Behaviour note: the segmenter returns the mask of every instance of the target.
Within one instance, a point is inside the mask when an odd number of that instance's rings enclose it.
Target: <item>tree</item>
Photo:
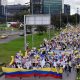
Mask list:
[[[51,24],[55,26],[55,28],[61,29],[60,28],[60,27],[64,27],[66,23],[66,19],[65,15],[62,14],[61,17],[61,23],[60,20],[60,15],[53,15],[51,18]]]
[[[69,15],[61,14],[61,27],[60,24],[60,15],[52,15],[51,18],[51,24],[55,26],[55,28],[61,29],[59,28],[62,27],[62,28],[66,26],[68,22],[69,23],[73,25],[75,25],[79,24],[80,20],[79,22],[80,15],[79,14]]]
[[[40,34],[44,34],[42,33],[47,32],[47,27],[45,26],[37,26],[36,31]]]
[[[26,15],[30,12],[26,11],[21,11],[23,12],[15,13],[14,18],[15,21],[18,21],[23,22],[24,20],[24,15]]]

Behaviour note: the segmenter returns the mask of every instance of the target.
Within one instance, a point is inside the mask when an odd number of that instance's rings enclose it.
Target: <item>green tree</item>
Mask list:
[[[47,32],[47,27],[45,26],[37,26],[36,31],[40,34],[44,34],[42,33]]]
[[[25,10],[26,11],[18,12],[20,13],[15,13],[14,18],[15,21],[18,21],[23,22],[24,20],[24,15],[30,14],[29,13],[29,12]]]

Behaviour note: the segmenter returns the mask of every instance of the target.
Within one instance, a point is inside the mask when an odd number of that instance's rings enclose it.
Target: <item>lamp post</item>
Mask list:
[[[79,26],[80,24],[80,11],[78,7],[79,13],[78,11],[79,17]]]
[[[78,9],[80,8],[77,8],[76,19],[76,28],[78,25]]]
[[[7,26],[7,0],[4,2],[4,12],[5,18],[6,28]]]
[[[33,27],[35,26],[32,26],[32,49],[34,45],[34,31]],[[31,0],[31,5],[32,3],[31,7],[31,11],[33,16],[33,10],[34,12],[33,7],[33,1]]]
[[[26,15],[24,15],[24,48],[26,52],[26,50],[28,46],[27,40],[26,36],[27,38],[26,29]],[[27,4],[29,3],[24,3]]]
[[[50,28],[50,24],[49,26],[49,41],[51,37]],[[50,2],[49,5],[49,15],[51,15],[51,11]]]
[[[61,15],[61,9],[60,12],[60,28],[62,23],[61,20],[62,22]]]
[[[7,13],[7,3],[6,5],[6,27],[7,25],[8,18]]]
[[[67,25],[69,23],[68,20],[68,12],[67,15]]]

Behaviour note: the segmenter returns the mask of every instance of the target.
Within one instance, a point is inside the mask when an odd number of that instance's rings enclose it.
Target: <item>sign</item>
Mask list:
[[[44,14],[46,15],[25,15],[24,19],[25,18],[24,20],[26,21],[24,21],[26,26],[27,25],[50,25],[51,21],[51,19],[50,15]]]

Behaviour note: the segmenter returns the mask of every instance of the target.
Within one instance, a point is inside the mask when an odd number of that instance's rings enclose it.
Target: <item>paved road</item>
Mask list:
[[[61,80],[76,80],[76,71],[72,69],[71,73],[70,73],[68,77],[66,73],[63,73],[63,79]]]
[[[35,77],[29,78],[21,78],[23,79],[17,78],[8,78],[10,79],[6,78],[6,79],[5,78],[3,75],[0,79],[1,80],[72,80],[76,80],[76,72],[72,70],[72,71],[69,75],[68,77],[65,72],[64,74],[63,72],[63,79],[59,79],[47,78],[48,77],[44,78]]]
[[[8,38],[4,39],[0,39],[0,43],[6,43],[10,41],[20,37],[19,35],[11,35],[13,36],[8,36]]]
[[[5,34],[9,35],[8,36],[8,38],[2,39],[0,39],[0,43],[6,43],[10,41],[20,37],[19,34],[23,32],[22,30],[20,31],[0,31],[0,35]]]
[[[6,79],[5,78],[3,75],[0,79],[1,80],[60,80],[62,79],[58,79],[48,78],[41,78],[37,77],[27,78],[21,78],[23,79],[17,78],[8,78],[10,79],[6,78]]]

